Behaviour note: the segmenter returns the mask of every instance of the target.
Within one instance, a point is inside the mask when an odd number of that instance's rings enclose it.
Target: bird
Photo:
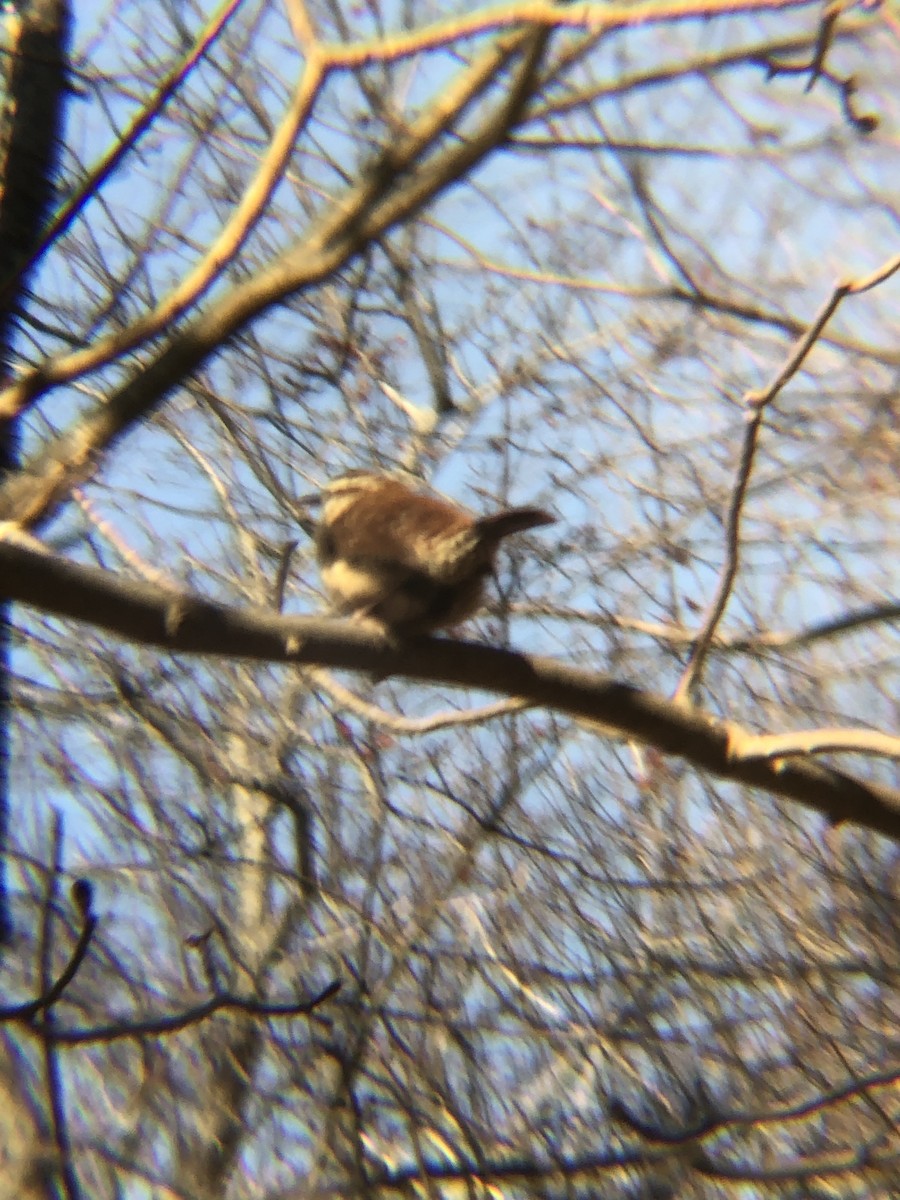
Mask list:
[[[481,605],[485,583],[492,570],[499,543],[511,534],[554,523],[555,518],[536,507],[510,508],[479,518],[453,503],[426,494],[390,473],[358,469],[347,472],[326,483],[321,496],[321,510],[315,537],[321,579],[334,607],[343,615],[376,620],[388,634],[401,638],[415,637],[456,626],[474,614]]]

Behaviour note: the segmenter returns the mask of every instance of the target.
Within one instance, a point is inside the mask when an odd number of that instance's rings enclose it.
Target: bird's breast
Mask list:
[[[365,609],[380,601],[383,597],[397,586],[395,575],[388,567],[378,564],[355,562],[339,556],[321,564],[321,579],[336,607],[345,612]]]

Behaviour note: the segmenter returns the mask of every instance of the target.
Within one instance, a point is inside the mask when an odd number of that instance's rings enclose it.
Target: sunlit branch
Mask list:
[[[323,49],[334,66],[348,67],[400,60],[460,40],[521,26],[584,30],[594,33],[616,29],[632,28],[756,12],[777,11],[810,6],[810,0],[656,0],[638,4],[575,3],[564,5],[534,0],[480,9],[461,17],[455,17],[415,31],[345,46],[329,43]]]
[[[900,738],[869,729],[839,728],[823,728],[775,735],[745,736],[734,736],[730,752],[735,759],[746,760],[757,758],[775,759],[789,756],[828,753],[859,753],[900,759]]]
[[[146,131],[225,27],[244,0],[226,0],[210,19],[191,47],[159,86],[153,96],[134,119],[131,125],[95,167],[79,189],[63,206],[53,219],[27,263],[15,275],[0,282],[0,296],[5,296],[20,274],[26,274],[52,244],[67,230],[89,201],[111,176],[126,155]],[[0,398],[0,416],[7,411]]]
[[[309,60],[291,101],[254,178],[221,231],[201,259],[174,290],[151,310],[121,330],[96,340],[85,349],[50,359],[22,376],[0,393],[0,419],[16,415],[55,386],[72,381],[121,357],[165,330],[202,296],[233,259],[263,213],[286,167],[300,131],[307,120],[326,77],[321,62],[314,58]]]
[[[299,46],[301,46],[306,54],[318,53],[319,48],[319,40],[316,33],[314,23],[304,0],[285,0],[285,7],[292,30]]]
[[[405,134],[386,147],[343,197],[330,206],[310,232],[270,267],[224,295],[188,327],[174,335],[155,360],[137,372],[88,417],[50,444],[36,461],[0,488],[0,519],[11,518],[26,526],[43,521],[118,437],[157,406],[171,388],[191,374],[230,337],[260,313],[288,295],[324,281],[385,232],[413,214],[503,142],[523,113],[544,47],[544,33],[528,30],[501,37],[464,69],[439,98],[410,125]],[[515,62],[505,91],[462,142],[449,144],[442,153],[418,164],[426,153],[482,93],[493,88],[499,71]]]
[[[555,1154],[552,1161],[543,1160],[538,1154],[500,1158],[481,1154],[477,1162],[468,1161],[460,1154],[455,1162],[445,1159],[392,1170],[372,1170],[367,1173],[366,1186],[371,1196],[387,1196],[397,1192],[405,1196],[435,1184],[466,1184],[470,1194],[485,1191],[499,1194],[502,1187],[537,1185],[541,1195],[598,1182],[605,1175],[662,1161],[673,1156],[672,1148],[660,1147],[571,1156]],[[346,1189],[320,1188],[315,1191],[316,1200],[346,1200]],[[276,1194],[271,1200],[306,1200],[310,1192],[293,1189]]]
[[[136,552],[110,520],[101,515],[96,504],[83,488],[75,488],[73,492],[72,498],[77,507],[82,511],[92,527],[115,551],[122,562],[128,565],[139,577],[164,587],[173,586],[172,580]]]
[[[748,66],[770,69],[770,59],[777,55],[784,55],[808,50],[811,37],[804,35],[776,40],[769,39],[747,44],[736,50],[724,48],[713,53],[700,53],[654,68],[622,72],[589,87],[581,86],[536,106],[531,119],[536,122],[563,115],[584,107],[599,99],[606,99],[648,89],[667,86],[688,76],[706,76]],[[837,37],[837,41],[849,40],[872,22],[870,17],[857,21],[850,19]]]
[[[0,416],[14,416],[50,389],[97,369],[153,337],[195,303],[230,261],[256,223],[281,175],[300,129],[307,120],[329,70],[355,64],[360,47],[323,46],[312,40],[311,28],[292,13],[306,52],[306,70],[256,178],[211,248],[176,289],[155,308],[121,331],[96,340],[90,347],[47,361],[0,392]],[[591,25],[602,11],[604,28],[682,18],[692,15],[732,11],[734,6],[660,4],[614,9],[597,5],[554,6],[537,4],[508,6],[475,14],[467,20],[449,22],[443,33],[420,31],[378,43],[379,50],[365,49],[362,60],[394,58],[398,44],[409,44],[404,55],[437,46],[462,35],[474,20],[477,30],[483,32],[528,22],[548,25]],[[232,0],[220,11],[109,156],[98,167],[80,194],[58,217],[38,251],[37,256],[68,226],[83,206],[112,173],[224,27],[237,5]],[[754,0],[748,7],[779,8],[785,5]]]
[[[322,671],[313,674],[316,685],[342,706],[364,719],[372,722],[392,733],[404,736],[419,736],[450,728],[478,725],[515,713],[526,711],[531,705],[525,700],[509,699],[485,706],[432,714],[426,717],[412,718],[390,712],[362,698],[339,683],[326,672]]]

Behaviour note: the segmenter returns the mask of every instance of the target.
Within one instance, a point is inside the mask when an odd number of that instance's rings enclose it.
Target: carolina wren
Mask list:
[[[322,508],[316,535],[317,554],[322,580],[336,608],[343,613],[376,619],[392,633],[413,636],[457,625],[472,615],[480,606],[486,577],[491,573],[498,544],[507,535],[554,522],[554,518],[538,508],[509,509],[478,519],[454,504],[423,494],[390,475],[355,469],[328,483],[322,494]]]

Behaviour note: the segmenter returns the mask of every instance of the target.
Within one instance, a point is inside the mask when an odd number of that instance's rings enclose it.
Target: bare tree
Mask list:
[[[22,427],[24,458],[0,488],[0,584],[16,610],[14,806],[9,861],[19,939],[3,963],[4,1076],[28,1150],[0,1164],[46,1196],[325,1197],[418,1191],[628,1197],[889,1195],[900,1186],[896,958],[898,503],[896,93],[900,30],[890,10],[763,1],[629,5],[518,3],[474,10],[227,2],[215,13],[117,2],[75,30],[76,118],[66,131],[60,206],[46,232],[0,414]],[[559,524],[506,548],[486,611],[456,636],[403,642],[324,612],[304,496],[344,468],[404,468],[475,511],[524,502],[554,511]]]

